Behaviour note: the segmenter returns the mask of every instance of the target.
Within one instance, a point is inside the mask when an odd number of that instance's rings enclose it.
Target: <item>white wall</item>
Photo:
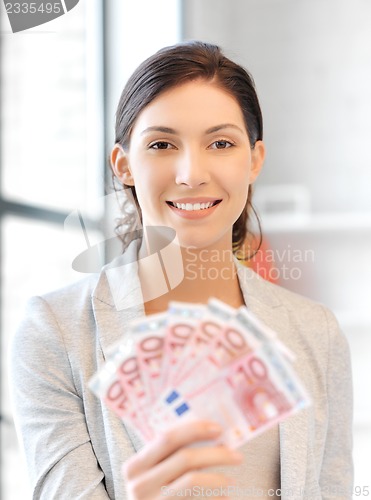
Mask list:
[[[268,153],[265,169],[256,185],[256,203],[263,220],[263,231],[270,242],[283,285],[326,304],[334,310],[350,343],[353,361],[355,400],[355,484],[359,486],[371,485],[371,395],[368,382],[371,377],[370,353],[371,349],[371,146],[371,1],[360,0],[184,0],[183,37],[206,40],[221,45],[229,56],[241,63],[253,74],[263,110],[266,144]],[[284,268],[300,270],[293,278],[284,279]]]
[[[183,34],[185,38],[200,38],[220,44],[229,54],[247,67],[255,78],[265,118],[265,137],[269,152],[262,180],[266,183],[303,183],[310,188],[314,211],[344,211],[371,210],[371,199],[368,182],[371,154],[369,139],[371,128],[371,2],[363,0],[227,0],[183,0],[185,14]],[[331,187],[331,198],[327,195]]]

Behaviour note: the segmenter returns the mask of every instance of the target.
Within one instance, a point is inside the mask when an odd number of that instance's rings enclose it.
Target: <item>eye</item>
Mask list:
[[[235,145],[231,142],[227,140],[218,140],[211,144],[210,148],[213,149],[226,149],[234,146]]]
[[[174,147],[173,145],[168,142],[164,141],[158,141],[151,144],[150,143],[149,149],[162,150],[173,149]]]

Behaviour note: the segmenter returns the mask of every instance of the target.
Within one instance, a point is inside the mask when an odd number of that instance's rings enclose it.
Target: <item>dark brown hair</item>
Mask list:
[[[257,140],[261,140],[263,136],[262,115],[252,76],[242,67],[226,57],[218,46],[208,43],[197,41],[190,41],[163,48],[143,62],[135,71],[129,79],[120,98],[116,114],[115,142],[121,145],[125,150],[129,150],[131,133],[136,119],[141,111],[157,97],[165,91],[189,81],[200,79],[213,82],[236,99],[242,111],[251,146],[253,149]],[[233,226],[233,246],[235,253],[244,245],[249,230],[248,226],[251,210],[256,214],[251,202],[252,192],[250,185],[248,198],[243,211]],[[127,211],[118,223],[116,230],[120,238],[125,242],[125,229],[129,228],[135,217],[132,211]],[[124,189],[131,189],[134,202],[141,218],[141,211],[136,194],[135,187],[123,185]],[[259,248],[261,243],[260,223],[257,216],[260,235]]]

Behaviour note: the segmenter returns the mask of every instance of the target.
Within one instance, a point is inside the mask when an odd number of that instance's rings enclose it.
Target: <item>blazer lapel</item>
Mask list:
[[[103,354],[103,358],[107,359],[110,349],[127,333],[129,323],[134,319],[139,318],[145,315],[141,290],[137,269],[137,241],[133,241],[129,246],[125,253],[103,268],[95,288],[92,294],[92,303],[97,329],[98,338]],[[121,422],[135,451],[137,451],[143,446],[143,442],[133,429]]]
[[[299,499],[304,495],[307,464],[307,443],[308,437],[307,432],[307,410],[302,410],[279,424],[280,443],[281,495],[282,500],[290,500],[294,497]],[[268,284],[251,270],[236,260],[237,271],[245,303],[249,310],[258,317],[268,326],[277,332],[280,339],[295,355],[298,351],[296,343],[295,334],[290,323],[288,312],[274,293],[273,285]],[[300,379],[304,380],[304,373],[302,373],[302,365],[298,356],[293,363],[293,367]]]
[[[110,348],[122,338],[127,332],[129,323],[134,319],[139,318],[145,315],[141,290],[140,281],[138,276],[137,253],[137,240],[134,240],[124,253],[102,269],[96,286],[92,294],[92,303],[101,347],[105,358],[106,358]]]

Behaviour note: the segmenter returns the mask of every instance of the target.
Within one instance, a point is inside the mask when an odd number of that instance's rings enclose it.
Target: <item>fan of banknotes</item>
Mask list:
[[[217,421],[224,428],[219,442],[235,448],[240,446],[277,423],[310,404],[310,397],[292,368],[293,354],[279,339],[277,334],[255,317],[245,306],[235,309],[212,297],[207,305],[178,302],[171,302],[166,312],[143,317],[130,323],[128,331],[119,343],[113,346],[104,365],[90,380],[89,388],[128,425],[134,428],[145,443],[171,426],[185,420],[206,419]]]

